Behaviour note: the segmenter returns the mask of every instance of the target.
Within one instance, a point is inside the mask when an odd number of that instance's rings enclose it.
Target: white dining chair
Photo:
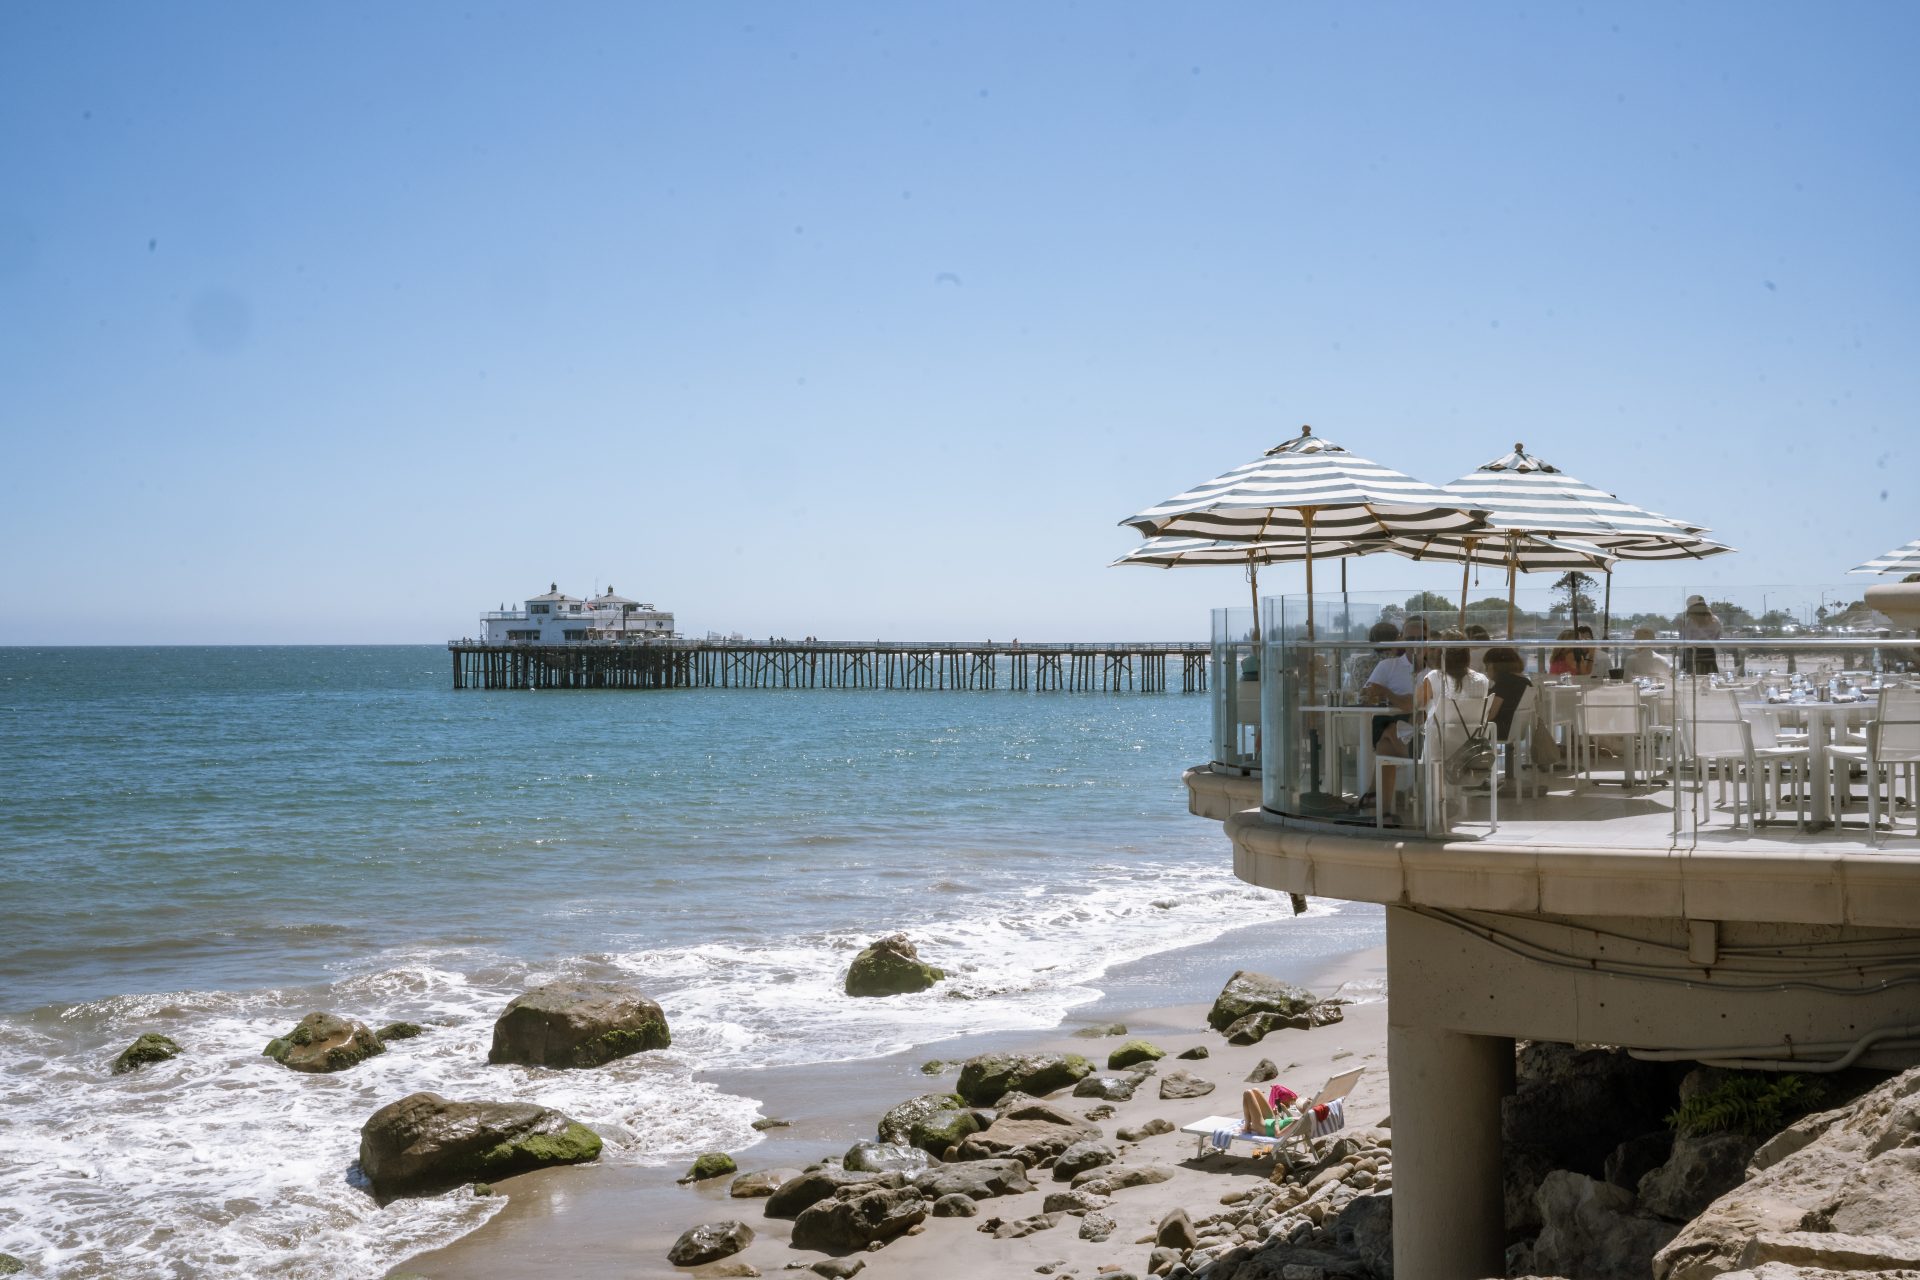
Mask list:
[[[1886,789],[1889,835],[1897,828],[1901,781],[1905,781],[1905,798],[1916,817],[1916,835],[1920,835],[1920,688],[1898,687],[1881,690],[1875,716],[1866,727],[1864,744],[1837,743],[1829,747],[1829,754],[1841,762],[1835,770],[1835,813],[1841,812],[1842,788],[1851,793],[1847,775],[1853,762],[1864,766],[1868,791],[1868,815],[1870,840],[1878,841],[1882,786]]]

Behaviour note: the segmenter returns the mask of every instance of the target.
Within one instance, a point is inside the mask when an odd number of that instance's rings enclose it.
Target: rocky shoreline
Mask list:
[[[1236,974],[1214,1006],[1156,1010],[1018,1046],[930,1064],[923,1091],[889,1105],[875,1097],[860,1134],[844,1147],[791,1161],[797,1142],[771,1143],[647,1206],[657,1221],[602,1224],[624,1247],[579,1257],[578,1275],[741,1276],[782,1272],[875,1280],[1038,1274],[1082,1280],[1388,1280],[1392,1267],[1392,1129],[1387,1099],[1385,1003],[1232,1010],[1230,997],[1250,979]],[[1920,1280],[1920,1226],[1912,1226],[1910,1151],[1920,1144],[1920,1076],[1855,1075],[1806,1087],[1681,1064],[1642,1063],[1616,1050],[1537,1044],[1520,1047],[1514,1093],[1505,1103],[1511,1276],[1769,1280],[1841,1276]],[[1234,1114],[1242,1087],[1276,1078],[1305,1093],[1352,1065],[1367,1068],[1346,1109],[1347,1127],[1272,1159],[1206,1151],[1179,1127],[1208,1114]],[[490,1227],[454,1247],[412,1262],[394,1276],[508,1275],[480,1264]],[[1236,1045],[1228,1031],[1255,1012],[1278,1018],[1258,1041]],[[1378,953],[1347,966],[1346,976],[1362,976]]]

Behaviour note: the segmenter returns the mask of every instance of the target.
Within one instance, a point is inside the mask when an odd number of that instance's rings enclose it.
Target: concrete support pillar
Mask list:
[[[1500,1100],[1512,1072],[1512,1039],[1392,1025],[1389,1043],[1394,1178],[1393,1246],[1395,1275],[1431,1280],[1484,1280],[1505,1275]]]

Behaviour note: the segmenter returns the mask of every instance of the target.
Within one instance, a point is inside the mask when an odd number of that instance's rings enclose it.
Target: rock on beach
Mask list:
[[[271,1040],[262,1053],[291,1070],[308,1073],[328,1073],[347,1069],[368,1058],[385,1052],[385,1046],[365,1025],[327,1012],[314,1012],[305,1016],[287,1035]]]
[[[561,1112],[529,1103],[451,1101],[431,1092],[417,1092],[376,1111],[361,1128],[359,1165],[382,1204],[399,1196],[434,1193],[466,1182],[490,1180],[542,1167],[591,1161],[601,1153],[601,1139],[591,1130]]]
[[[896,933],[879,939],[861,951],[849,967],[844,986],[847,995],[853,997],[880,997],[917,992],[931,987],[945,977],[945,971],[920,961],[915,945],[903,934]]]
[[[1253,971],[1241,970],[1231,976],[1208,1013],[1207,1023],[1216,1031],[1224,1031],[1234,1023],[1250,1014],[1262,1012],[1275,1014],[1283,1019],[1306,1015],[1319,1000],[1308,990]]]
[[[590,1068],[638,1052],[669,1047],[671,1040],[666,1018],[658,1004],[635,989],[618,983],[564,981],[539,986],[513,999],[496,1022],[488,1062],[495,1064],[511,1063],[562,1068]]]
[[[1009,1093],[1016,1091],[1038,1096],[1075,1084],[1093,1072],[1093,1066],[1084,1056],[1076,1054],[1030,1054],[997,1053],[975,1056],[963,1065],[956,1087],[958,1094],[967,1102],[977,1106],[993,1106]]]
[[[118,1055],[112,1065],[112,1073],[116,1075],[124,1074],[148,1065],[169,1059],[181,1053],[181,1047],[170,1038],[158,1033],[144,1033]]]

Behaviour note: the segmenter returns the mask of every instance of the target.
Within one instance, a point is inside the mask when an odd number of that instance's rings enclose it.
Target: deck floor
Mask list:
[[[1520,799],[1509,784],[1498,799],[1499,830],[1489,827],[1489,804],[1484,792],[1454,801],[1447,840],[1487,839],[1550,848],[1688,849],[1713,848],[1744,852],[1817,848],[1920,854],[1920,833],[1916,833],[1915,808],[1903,793],[1890,813],[1883,802],[1877,834],[1868,830],[1868,810],[1863,781],[1856,778],[1850,802],[1838,816],[1839,822],[1822,830],[1798,830],[1792,790],[1755,831],[1736,824],[1732,784],[1728,784],[1723,801],[1721,784],[1710,780],[1702,792],[1690,779],[1677,789],[1669,777],[1626,788],[1621,771],[1594,770],[1592,782],[1580,775],[1543,774],[1541,795]],[[1676,797],[1681,808],[1679,827],[1675,823]]]

